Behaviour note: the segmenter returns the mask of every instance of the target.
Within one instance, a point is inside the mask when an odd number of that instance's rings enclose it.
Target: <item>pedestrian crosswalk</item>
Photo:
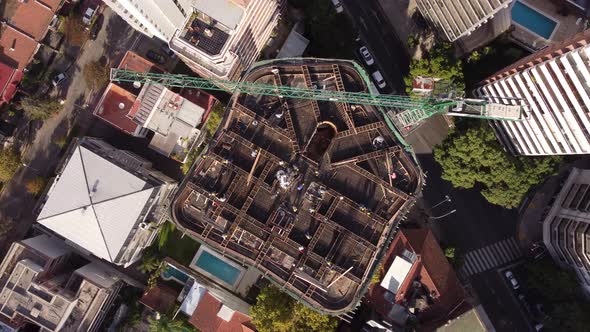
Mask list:
[[[468,252],[464,257],[464,264],[459,271],[459,275],[465,278],[475,274],[483,272],[506,264],[521,258],[523,254],[515,238],[511,237],[497,242],[488,246]]]

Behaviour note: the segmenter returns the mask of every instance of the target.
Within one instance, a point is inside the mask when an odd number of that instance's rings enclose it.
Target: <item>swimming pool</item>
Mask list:
[[[546,39],[550,39],[558,24],[557,22],[541,13],[533,8],[517,0],[511,10],[512,17],[512,21],[532,32]]]
[[[231,286],[235,286],[235,285],[243,271],[206,250],[201,250],[200,254],[197,254],[195,259],[193,265],[199,269],[206,272],[214,277],[219,279],[225,283]]]
[[[161,275],[163,279],[168,280],[173,279],[177,281],[182,284],[185,284],[189,277],[188,275],[172,266],[168,264],[166,268],[162,273]]]

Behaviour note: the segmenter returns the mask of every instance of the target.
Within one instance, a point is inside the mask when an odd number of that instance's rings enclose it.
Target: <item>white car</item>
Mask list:
[[[66,75],[63,73],[61,73],[57,75],[52,79],[52,82],[53,86],[57,87],[60,84],[66,79]]]
[[[512,288],[515,289],[515,290],[520,288],[520,284],[519,283],[511,271],[506,271],[505,273],[505,277],[508,279],[511,284]]]
[[[342,6],[342,5],[339,0],[332,0],[333,6],[334,4],[335,9],[338,14],[342,13],[344,10]]]
[[[373,80],[375,81],[378,87],[382,89],[386,87],[387,85],[381,73],[378,70],[374,72],[373,71],[372,76]]]
[[[374,59],[366,46],[362,46],[359,50],[359,51],[363,58],[366,64],[369,65],[369,66],[374,64]]]
[[[91,24],[93,18],[96,11],[96,9],[91,8],[87,8],[87,9],[83,16],[82,20],[84,24],[89,25]]]

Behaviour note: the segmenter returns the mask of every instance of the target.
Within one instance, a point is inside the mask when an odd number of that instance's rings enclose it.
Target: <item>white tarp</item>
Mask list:
[[[403,282],[409,273],[409,272],[413,264],[400,257],[396,256],[393,262],[384,277],[380,285],[384,288],[395,294],[396,294],[400,287]]]
[[[179,309],[189,316],[191,316],[195,310],[198,304],[204,295],[208,290],[199,284],[199,283],[195,281],[190,289],[187,294]]]

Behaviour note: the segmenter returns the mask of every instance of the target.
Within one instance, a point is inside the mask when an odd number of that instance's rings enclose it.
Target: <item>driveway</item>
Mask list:
[[[36,204],[36,199],[26,191],[25,183],[37,176],[49,178],[54,175],[54,170],[61,157],[61,148],[54,143],[55,140],[65,136],[77,120],[91,121],[92,113],[92,105],[84,107],[91,97],[82,73],[84,66],[91,61],[95,61],[104,56],[110,62],[117,62],[138,38],[138,34],[119,17],[107,7],[104,11],[104,24],[96,39],[87,41],[74,65],[67,72],[69,79],[62,84],[57,93],[64,101],[64,108],[60,113],[44,122],[41,128],[37,130],[34,141],[24,149],[23,161],[26,166],[20,168],[11,181],[7,183],[4,190],[0,196],[0,221],[5,227],[0,227],[0,254],[4,253],[11,243],[24,237],[28,229],[34,221],[33,209]]]

